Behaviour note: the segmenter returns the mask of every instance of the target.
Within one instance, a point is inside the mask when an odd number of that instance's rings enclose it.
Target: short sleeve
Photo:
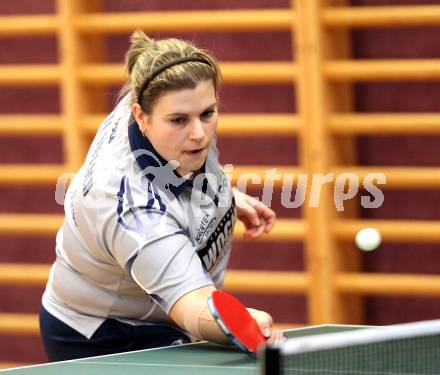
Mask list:
[[[107,235],[108,247],[112,255],[123,269],[132,276],[135,282],[168,313],[176,301],[185,294],[191,291],[213,283],[211,277],[203,266],[195,248],[190,241],[186,231],[177,221],[160,200],[142,205],[132,203],[130,194],[124,194],[124,200],[119,201],[116,223]]]
[[[202,265],[201,261],[189,240],[184,234],[177,234],[163,239],[147,246],[140,251],[132,263],[131,274],[134,279],[148,294],[154,300],[158,303],[167,314],[179,298],[192,291],[208,285],[214,284],[209,274]]]

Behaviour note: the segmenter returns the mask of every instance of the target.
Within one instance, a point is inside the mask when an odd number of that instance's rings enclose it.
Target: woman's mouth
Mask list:
[[[201,149],[197,149],[185,151],[186,154],[193,155],[197,155],[201,153],[202,151],[203,153],[204,148],[199,148]]]

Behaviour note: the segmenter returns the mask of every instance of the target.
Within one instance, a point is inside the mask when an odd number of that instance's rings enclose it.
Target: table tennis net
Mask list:
[[[403,324],[380,327],[356,329],[344,332],[321,334],[290,339],[281,344],[269,346],[262,352],[261,373],[267,375],[285,374],[306,375],[400,375],[440,374],[440,320],[429,321]]]

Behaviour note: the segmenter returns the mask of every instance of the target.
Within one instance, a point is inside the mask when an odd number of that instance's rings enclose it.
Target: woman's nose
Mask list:
[[[193,140],[198,140],[202,139],[205,135],[205,129],[203,123],[198,119],[197,119],[192,122],[190,130],[190,139]]]

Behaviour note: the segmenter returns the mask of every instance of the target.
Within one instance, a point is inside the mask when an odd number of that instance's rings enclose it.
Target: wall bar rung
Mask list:
[[[67,166],[37,164],[33,165],[29,164],[11,164],[5,165],[0,165],[0,185],[14,185],[18,184],[27,185],[52,185],[55,187],[57,180],[67,174],[73,173],[75,171],[69,171]],[[232,170],[225,173],[231,176],[234,185],[238,181],[248,181],[247,187],[251,189],[252,185],[259,186],[263,185],[266,180],[274,182],[274,187],[282,187],[284,179],[289,178],[288,182],[295,183],[297,176],[301,172],[300,168],[281,166],[274,166],[234,165]]]
[[[63,215],[53,214],[0,214],[0,234],[46,235],[55,235],[62,223],[63,219]],[[305,230],[305,226],[302,220],[298,219],[278,219],[274,228],[269,234],[265,234],[259,239],[265,241],[276,241],[280,242],[296,240],[299,241],[303,238]],[[234,234],[234,238],[238,240],[242,239],[242,235],[244,231],[244,227],[242,223],[238,221]]]
[[[262,113],[260,114],[239,114],[235,115],[221,114],[217,132],[221,135],[246,136],[251,136],[253,137],[266,135],[271,136],[291,136],[299,134],[300,122],[298,116],[291,114],[266,114]]]
[[[302,272],[278,271],[253,271],[231,270],[226,273],[225,288],[235,292],[242,292],[263,293],[270,292],[278,294],[304,292],[308,286],[308,276]],[[46,283],[49,272],[50,266],[41,264],[36,265],[26,264],[10,264],[0,263],[0,285],[7,285],[11,284],[18,285],[26,285],[41,286]]]
[[[395,296],[399,295],[430,296],[436,297],[440,296],[440,276],[429,275],[425,274],[410,274],[356,273],[341,273],[335,276],[335,284],[340,292],[350,294],[375,295],[380,295]]]
[[[83,82],[97,84],[101,85],[116,84],[122,84],[126,79],[126,72],[121,64],[113,63],[105,63],[101,64],[88,64],[83,66],[79,68],[79,77]]]
[[[286,330],[291,329],[304,328],[306,325],[303,323],[280,323],[274,322],[273,327],[275,329]]]
[[[19,234],[26,235],[54,235],[62,224],[64,217],[62,214],[14,214],[11,213],[7,214],[0,214],[0,234],[8,234],[15,235]]]
[[[0,36],[26,36],[47,35],[55,34],[58,29],[58,16],[49,15],[16,16],[14,16],[0,16]]]
[[[40,332],[39,326],[38,315],[36,314],[29,314],[15,313],[11,314],[1,313],[0,316],[0,334],[4,335],[31,336],[39,336]],[[279,329],[288,329],[299,328],[304,325],[295,323],[278,323],[274,324],[274,328]],[[22,364],[10,363],[4,363],[3,367],[0,362],[0,368],[4,368],[17,367]]]
[[[297,65],[295,63],[287,62],[270,62],[266,63],[262,62],[254,62],[252,63],[225,63],[221,64],[223,79],[225,83],[283,83],[292,84],[296,81],[298,73]]]
[[[0,285],[8,285],[31,286],[42,286],[46,284],[49,275],[50,265],[42,264],[31,264],[9,263],[0,263]]]
[[[436,80],[440,79],[440,59],[429,59],[393,60],[347,60],[333,61],[325,63],[324,68],[325,73],[330,80],[337,81],[402,81],[425,80]]]
[[[419,6],[391,6],[369,7],[365,6],[359,7],[329,7],[324,13],[323,20],[326,26],[334,28],[344,28],[348,27],[359,28],[370,28],[379,27],[384,28],[416,26],[436,26],[440,25],[440,6],[436,5],[421,5]]]
[[[356,113],[354,114],[335,114],[330,116],[329,121],[329,127],[333,133],[343,135],[373,135],[377,136],[384,135],[397,135],[395,134],[410,135],[440,134],[440,113],[403,113],[399,114],[381,113]]]
[[[284,182],[287,181],[286,184],[290,184],[292,182],[295,184],[292,191],[295,191],[297,176],[301,171],[299,168],[282,166],[273,166],[237,165],[239,166],[234,165],[232,171],[226,168],[226,174],[232,177],[233,184],[237,184],[239,188],[245,186],[247,192],[251,192],[252,186],[262,186],[265,182],[268,183],[273,181],[275,187],[282,187]]]
[[[386,184],[377,186],[384,189],[395,188],[440,188],[440,168],[434,167],[402,167],[374,166],[368,167],[346,166],[338,166],[327,172],[323,171],[322,173],[334,173],[336,178],[343,173],[352,173],[358,176],[361,183],[367,174],[384,174],[386,177]],[[46,185],[55,184],[60,177],[75,171],[69,171],[67,167],[60,165],[28,164],[20,165],[6,164],[0,166],[0,185],[10,185],[14,184],[33,185]],[[252,185],[259,186],[263,185],[265,181],[274,181],[274,187],[282,187],[284,183],[288,184],[293,183],[293,189],[296,189],[297,175],[304,172],[301,168],[297,167],[275,166],[234,165],[231,171],[226,170],[226,173],[230,175],[234,184],[241,180],[243,185],[247,183],[247,189],[252,188]]]
[[[440,188],[440,167],[400,167],[378,166],[361,167],[353,166],[339,166],[332,169],[335,174],[335,178],[342,173],[353,173],[357,175],[361,184],[367,174],[384,174],[386,177],[386,184],[382,185],[377,185],[377,187],[381,189],[400,188]]]
[[[12,314],[8,313],[0,313],[0,334],[5,335],[27,335],[35,336],[39,335],[39,322],[37,314],[30,314],[16,313]]]
[[[59,83],[61,76],[61,68],[57,65],[0,65],[0,85],[6,85],[17,86],[17,85],[29,87],[30,86],[40,86],[55,85]]]
[[[40,332],[38,318],[37,314],[19,314],[21,313],[8,314],[0,313],[0,334],[10,335],[8,334],[32,336],[39,336]],[[275,323],[273,327],[276,329],[286,330],[287,329],[301,328],[305,324],[291,323]],[[24,366],[23,364],[13,363],[4,363],[0,362],[0,368],[6,368]],[[3,363],[4,367],[1,367]]]
[[[5,136],[28,136],[62,135],[62,116],[58,115],[39,114],[31,115],[0,115],[0,135]]]
[[[385,241],[396,242],[401,242],[440,243],[440,221],[414,220],[339,220],[333,223],[334,232],[337,237],[342,240],[354,241],[354,237],[361,228],[372,227],[378,230]]]
[[[238,31],[277,31],[290,30],[291,25],[297,21],[295,13],[287,9],[276,9],[250,10],[216,11],[217,10],[208,11],[162,12],[123,12],[107,14],[85,14],[77,18],[75,24],[79,32],[83,33],[92,34],[131,32],[137,27],[149,32],[177,31],[181,32],[190,31],[211,31],[215,32]]]
[[[0,166],[0,185],[52,185],[55,190],[55,185],[58,179],[66,173],[73,172],[68,170],[68,168],[62,165],[54,164],[4,164]]]
[[[298,241],[302,241],[304,237],[305,233],[305,222],[300,219],[284,219],[278,218],[274,227],[272,231],[268,234],[263,234],[257,241],[271,241],[276,242],[291,241],[293,240]],[[238,240],[243,239],[242,235],[243,235],[245,228],[243,224],[238,220],[234,232],[234,240]]]
[[[277,294],[304,293],[308,287],[309,279],[306,273],[300,272],[274,271],[253,271],[231,270],[226,272],[225,289],[234,292],[266,293]]]

